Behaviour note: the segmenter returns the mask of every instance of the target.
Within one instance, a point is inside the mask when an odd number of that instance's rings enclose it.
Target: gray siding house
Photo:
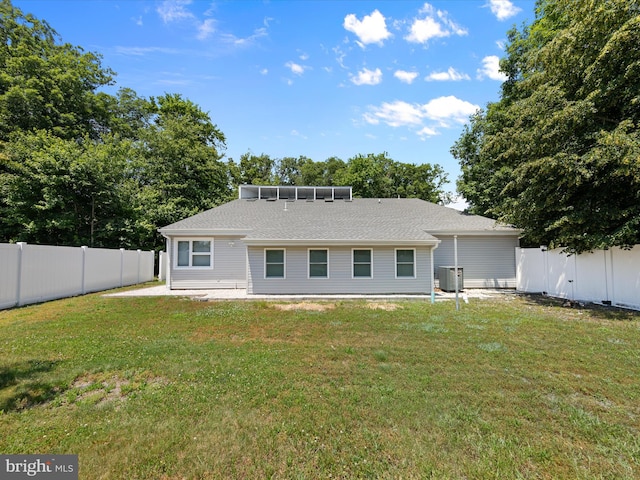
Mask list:
[[[246,288],[249,294],[429,294],[438,286],[438,267],[454,265],[454,243],[457,243],[458,264],[464,271],[464,287],[516,288],[515,250],[521,231],[484,217],[464,213],[417,199],[352,199],[351,187],[287,187],[242,185],[238,199],[159,229],[166,239],[168,258],[167,287],[173,289]]]

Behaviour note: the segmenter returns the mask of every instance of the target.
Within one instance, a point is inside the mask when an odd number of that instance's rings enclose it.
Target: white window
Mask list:
[[[213,239],[182,239],[176,241],[175,268],[213,268]]]
[[[353,278],[372,278],[372,249],[353,249],[352,252]]]
[[[308,249],[308,274],[309,278],[328,278],[328,249]]]
[[[396,278],[415,278],[415,249],[395,249],[396,257]]]
[[[265,249],[265,278],[285,278],[285,249]]]

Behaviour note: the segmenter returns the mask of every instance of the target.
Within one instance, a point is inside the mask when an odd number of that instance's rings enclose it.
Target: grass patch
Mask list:
[[[602,308],[565,309],[556,301],[534,297],[473,300],[456,313],[453,303],[394,302],[388,303],[346,302],[294,304],[261,302],[198,302],[177,298],[108,298],[91,295],[0,312],[0,452],[5,453],[78,453],[82,479],[267,478],[640,478],[640,314]]]

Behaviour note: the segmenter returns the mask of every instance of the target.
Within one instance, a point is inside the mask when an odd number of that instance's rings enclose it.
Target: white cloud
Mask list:
[[[412,72],[400,70],[397,70],[393,75],[401,81],[405,83],[411,84],[418,76],[418,72]]]
[[[475,113],[481,107],[453,96],[443,96],[432,100],[422,106],[425,117],[438,122],[441,127],[449,127],[452,122],[463,124],[468,120],[469,116]]]
[[[424,139],[425,138],[433,136],[439,135],[439,132],[438,132],[432,128],[428,127],[423,128],[417,132],[417,135]]]
[[[415,130],[417,135],[423,138],[440,134],[438,128],[449,128],[456,124],[464,124],[472,114],[476,112],[480,107],[469,102],[459,99],[454,96],[444,96],[433,99],[425,104],[413,104],[402,101],[385,102],[378,106],[370,106],[368,112],[363,115],[363,119],[367,124],[376,125],[383,123],[392,127],[407,127]]]
[[[187,8],[193,0],[164,0],[156,9],[156,11],[164,23],[179,22],[185,22],[195,30],[195,36],[200,40],[207,40],[216,30],[215,26],[216,20],[212,18],[208,18],[202,21]],[[268,35],[268,24],[269,18],[264,18],[264,27],[256,28],[251,36],[241,38],[229,33],[220,33],[217,37],[223,42],[238,47],[243,47],[251,45],[255,43],[257,39]],[[208,16],[214,11],[214,7],[210,7],[203,15]]]
[[[433,72],[426,77],[425,80],[430,81],[451,81],[470,80],[470,77],[466,74],[456,71],[453,67],[449,67],[448,71],[442,72]]]
[[[378,68],[374,71],[365,68],[356,75],[351,75],[351,81],[356,85],[375,85],[379,84],[382,80],[382,71]]]
[[[487,56],[482,59],[483,67],[477,70],[479,80],[480,79],[485,78],[489,78],[493,80],[506,81],[508,77],[503,73],[499,71],[499,57],[491,55],[493,56]]]
[[[341,50],[339,46],[337,46],[332,49],[336,57],[336,62],[339,64],[341,68],[345,69],[347,68],[344,63],[344,59],[346,58],[346,54],[345,52]]]
[[[181,20],[194,18],[193,14],[186,9],[187,5],[191,4],[191,0],[165,0],[160,4],[156,10],[160,16],[164,23],[168,23]]]
[[[402,101],[396,101],[391,103],[385,102],[379,107],[372,107],[371,112],[364,115],[365,122],[372,124],[378,124],[381,122],[393,127],[406,126],[417,126],[422,123],[423,113],[420,105],[407,103]]]
[[[498,20],[502,21],[514,16],[518,14],[521,10],[520,8],[515,6],[510,0],[489,0],[489,6],[492,13],[496,16]]]
[[[263,75],[267,75],[269,72],[270,71],[266,68],[264,68],[260,70],[260,74]]]
[[[198,31],[197,38],[200,40],[204,40],[208,38],[212,34],[215,32],[215,19],[206,19],[203,23],[198,26]]]
[[[377,44],[381,46],[385,40],[391,36],[391,33],[387,30],[385,18],[376,8],[370,15],[364,16],[362,20],[358,20],[355,14],[350,14],[345,17],[343,26],[346,30],[354,33],[359,39],[361,46],[373,43]]]
[[[447,11],[437,10],[427,2],[419,11],[423,18],[415,18],[410,28],[410,33],[404,37],[408,42],[424,44],[433,38],[447,37],[453,35],[463,36],[469,34],[466,29],[458,25],[449,18]]]
[[[309,67],[298,64],[291,61],[290,61],[285,64],[285,65],[288,69],[289,68],[292,73],[300,76],[304,74],[305,70],[307,70]]]
[[[260,38],[268,35],[267,29],[265,27],[261,27],[254,30],[253,34],[247,37],[242,38],[240,37],[236,37],[235,35],[226,33],[220,35],[221,39],[226,43],[231,44],[238,47],[244,47],[252,45]]]

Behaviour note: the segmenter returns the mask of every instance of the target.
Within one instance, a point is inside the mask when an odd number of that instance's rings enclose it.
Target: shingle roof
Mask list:
[[[246,233],[245,240],[250,242],[269,241],[311,241],[315,240],[332,241],[411,241],[430,243],[438,241],[432,234],[458,233],[464,235],[477,234],[518,235],[520,231],[511,227],[497,224],[494,220],[480,216],[467,214],[418,199],[354,199],[350,201],[338,200],[331,202],[317,201],[253,200],[238,199],[159,229],[162,234],[219,234],[223,232],[240,231]]]

